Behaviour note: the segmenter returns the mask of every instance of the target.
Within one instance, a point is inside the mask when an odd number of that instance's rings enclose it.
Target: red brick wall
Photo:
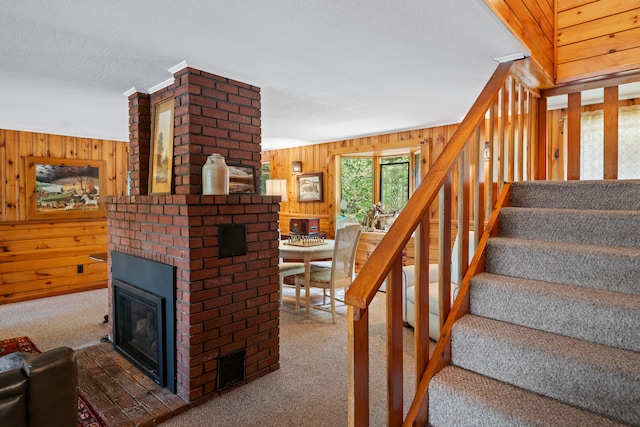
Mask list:
[[[151,196],[108,197],[108,249],[171,265],[176,267],[177,371],[177,393],[191,402],[216,392],[216,362],[218,357],[242,349],[246,349],[246,373],[248,382],[279,368],[279,301],[277,224],[279,205],[273,198],[253,195],[210,196],[192,195],[155,195]],[[247,224],[247,254],[242,256],[218,258],[218,224]]]
[[[136,93],[130,95],[131,197],[106,197],[108,225],[108,251],[115,251],[167,264],[176,267],[177,371],[177,393],[190,402],[211,396],[216,390],[217,358],[241,349],[246,349],[246,377],[250,381],[279,368],[278,201],[258,195],[237,195],[219,196],[201,195],[201,170],[209,154],[218,153],[226,158],[227,163],[254,166],[259,179],[260,161],[260,90],[256,87],[185,67],[174,75],[175,83],[151,95]],[[151,137],[151,116],[153,105],[170,97],[175,97],[173,195],[148,195],[149,150]],[[218,258],[218,228],[219,224],[247,224],[247,255],[225,258]]]
[[[132,174],[132,194],[148,194],[147,183],[144,179],[137,179],[138,175],[148,177],[148,159],[151,136],[151,118],[153,106],[166,99],[174,96],[174,157],[173,194],[201,194],[201,170],[208,156],[216,152],[226,158],[226,164],[255,166],[258,179],[260,174],[261,154],[261,112],[260,89],[254,86],[190,68],[186,68],[174,73],[175,82],[171,85],[152,94],[149,102],[145,102],[146,95],[138,93],[130,95],[130,141],[132,149],[147,154],[131,158],[130,167]]]
[[[150,154],[151,126],[151,113],[150,96],[142,93],[134,93],[129,98],[129,109],[130,115],[129,122],[130,146],[129,155],[130,187],[130,194],[135,195],[148,194],[149,158]]]

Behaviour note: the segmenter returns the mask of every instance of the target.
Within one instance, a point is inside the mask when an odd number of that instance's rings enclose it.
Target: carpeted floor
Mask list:
[[[0,357],[15,352],[23,352],[35,355],[42,353],[28,337],[14,337],[16,338],[11,338],[0,340]],[[92,409],[82,397],[78,396],[78,427],[103,427],[103,425]]]
[[[286,425],[309,426],[334,426],[347,425],[347,328],[346,307],[339,308],[338,324],[333,325],[330,313],[313,310],[310,319],[305,319],[303,311],[296,313],[294,309],[293,289],[286,287],[280,313],[280,369],[257,380],[215,397],[209,401],[161,424],[168,427],[211,425],[219,426],[258,425],[265,427]],[[95,345],[107,332],[107,326],[101,322],[107,311],[107,290],[103,289],[81,293],[5,305],[0,305],[0,338],[29,335],[43,351],[63,345],[76,349]],[[371,395],[370,426],[386,426],[386,350],[385,293],[378,293],[370,309],[370,387]],[[409,406],[415,387],[413,347],[413,330],[404,328],[404,363],[405,413]]]

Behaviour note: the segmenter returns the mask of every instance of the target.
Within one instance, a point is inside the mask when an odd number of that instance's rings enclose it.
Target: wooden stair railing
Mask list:
[[[448,363],[450,342],[448,328],[452,319],[445,325],[450,309],[451,247],[452,219],[457,218],[457,232],[461,234],[458,257],[461,277],[467,269],[469,228],[473,224],[476,243],[506,181],[531,179],[538,176],[537,135],[538,94],[528,88],[519,77],[521,63],[527,60],[500,64],[463,121],[423,179],[421,184],[362,269],[346,294],[345,301],[348,305],[349,363],[349,426],[369,426],[369,335],[368,308],[382,283],[386,278],[387,327],[387,426],[425,425],[427,420],[426,403],[427,382],[421,381],[429,363],[435,363],[431,376]],[[416,280],[415,295],[416,318],[414,331],[416,394],[406,418],[404,419],[402,286],[402,250],[414,232]],[[429,269],[429,224],[432,206],[438,204],[440,270],[439,287],[439,310],[441,334],[433,357],[442,360],[429,362],[428,289],[428,274],[419,273]],[[465,312],[464,302],[459,298],[453,308],[458,317]],[[452,188],[458,190],[454,201]],[[468,312],[468,296],[465,307]]]
[[[603,171],[601,179],[618,179],[619,171],[619,159],[618,159],[620,128],[619,114],[621,107],[638,106],[638,99],[619,99],[620,86],[640,82],[640,71],[634,71],[581,82],[570,83],[546,89],[540,91],[541,101],[544,103],[548,97],[567,96],[567,107],[566,112],[558,110],[554,111],[566,117],[566,130],[561,137],[551,137],[546,152],[546,159],[540,156],[541,160],[548,164],[546,179],[573,180],[579,180],[581,176],[581,128],[582,114],[586,107],[582,105],[582,92],[600,89],[604,92],[602,102],[589,106],[591,110],[603,110]],[[548,119],[550,130],[556,124],[551,122],[553,118],[558,118],[557,114],[550,114],[548,118],[540,115],[539,127],[546,128]],[[543,174],[539,179],[545,179]]]

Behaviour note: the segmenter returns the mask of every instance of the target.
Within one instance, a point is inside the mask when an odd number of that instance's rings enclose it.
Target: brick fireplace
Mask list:
[[[237,354],[242,354],[243,379],[240,383],[251,381],[279,368],[278,223],[279,198],[249,194],[201,195],[201,169],[209,155],[219,152],[229,164],[253,166],[259,176],[260,164],[260,88],[185,67],[174,74],[175,83],[152,94],[135,93],[130,96],[130,150],[131,196],[106,197],[108,221],[108,250],[168,265],[175,269],[176,367],[175,381],[177,394],[190,402],[213,396],[220,390],[219,377],[228,377],[228,372],[220,372],[220,360],[238,360]],[[172,194],[148,195],[149,153],[153,104],[174,96],[174,169]],[[232,226],[240,230],[246,242],[243,253],[220,257],[227,245],[237,246],[235,240],[225,242],[220,231]],[[113,310],[112,282],[113,275],[110,255],[109,260],[109,292],[110,314]]]

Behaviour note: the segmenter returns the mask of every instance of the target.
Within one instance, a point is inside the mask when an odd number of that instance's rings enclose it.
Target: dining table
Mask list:
[[[287,240],[280,240],[279,245],[279,254],[280,258],[290,260],[303,261],[305,268],[305,284],[310,282],[311,261],[331,259],[334,251],[335,240],[327,239],[323,239],[316,244],[303,245]],[[305,293],[306,318],[310,318],[310,294],[308,286]]]

